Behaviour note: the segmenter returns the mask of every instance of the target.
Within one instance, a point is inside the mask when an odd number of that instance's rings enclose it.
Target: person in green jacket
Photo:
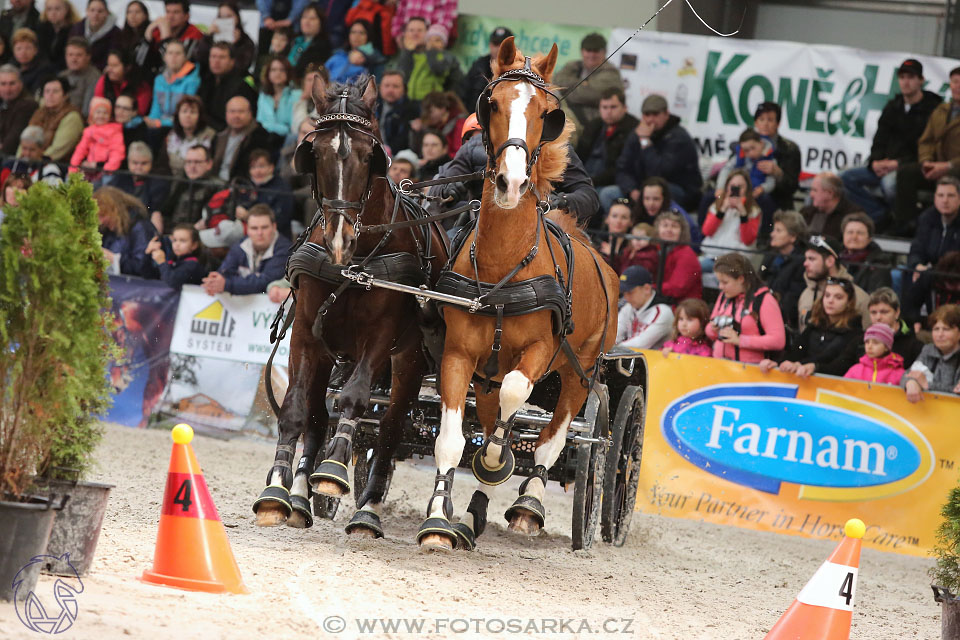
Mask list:
[[[403,47],[396,60],[395,67],[403,72],[407,80],[407,97],[418,102],[432,92],[458,89],[462,76],[462,71],[458,61],[450,52],[445,50],[448,39],[447,29],[438,23],[427,29],[424,18],[414,17],[409,20],[404,30]]]

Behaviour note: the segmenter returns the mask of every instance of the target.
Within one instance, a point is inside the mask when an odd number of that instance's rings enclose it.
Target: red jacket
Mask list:
[[[699,260],[694,252],[688,245],[678,245],[668,252],[665,260],[663,280],[661,293],[679,302],[688,298],[702,298],[703,293],[701,268]]]
[[[90,125],[85,128],[81,139],[70,160],[70,172],[75,172],[84,161],[103,163],[103,170],[112,171],[119,169],[125,157],[125,150],[122,125],[113,122],[102,125]]]
[[[397,46],[391,35],[391,27],[396,8],[395,4],[389,6],[373,0],[359,0],[359,2],[347,12],[345,21],[348,26],[360,18],[375,26],[379,17],[381,44],[381,52],[388,57],[394,55],[397,51]]]
[[[642,266],[648,270],[656,282],[659,263],[659,248],[653,244],[648,244],[647,246],[636,251],[632,251],[629,247],[618,256],[614,257],[612,266],[618,274],[622,274],[626,268],[636,265]]]
[[[141,82],[134,95],[137,108],[138,115],[145,116],[149,113],[151,105],[152,93],[152,89],[146,82]],[[95,97],[103,97],[109,99],[114,104],[116,97],[130,88],[129,81],[125,80],[119,85],[111,82],[112,88],[111,95],[106,95],[105,90],[105,82],[108,82],[106,74],[103,74],[97,82],[94,93]]]
[[[881,358],[876,359],[866,355],[862,356],[857,364],[853,365],[847,372],[844,377],[861,380],[869,382],[899,385],[904,373],[904,362],[902,357],[898,354],[891,352]]]

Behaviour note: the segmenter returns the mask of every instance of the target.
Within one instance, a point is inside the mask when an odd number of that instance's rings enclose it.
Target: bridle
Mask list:
[[[565,124],[565,113],[559,106],[560,99],[555,92],[550,89],[546,81],[531,69],[531,58],[526,56],[523,68],[506,71],[488,83],[478,98],[476,106],[477,120],[481,127],[484,145],[488,159],[488,172],[493,180],[492,172],[498,159],[507,148],[516,147],[523,150],[526,158],[526,177],[530,177],[534,165],[537,161],[543,145],[557,139],[563,131]],[[489,134],[489,126],[492,97],[492,90],[499,84],[505,82],[527,82],[552,97],[557,103],[558,107],[540,116],[544,120],[540,140],[532,154],[524,138],[509,138],[494,150]]]

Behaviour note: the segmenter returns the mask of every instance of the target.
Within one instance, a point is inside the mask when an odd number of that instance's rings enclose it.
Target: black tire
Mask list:
[[[642,455],[645,415],[645,406],[643,392],[639,387],[631,385],[625,389],[621,397],[613,424],[611,436],[612,442],[608,454],[603,489],[601,532],[603,540],[616,546],[621,546],[625,543],[633,513],[635,509]]]
[[[594,444],[584,443],[576,445],[576,461],[575,484],[573,500],[572,543],[573,550],[588,549],[592,546],[601,514],[602,493],[606,463],[606,447],[601,443]],[[586,416],[594,421],[593,436],[599,438],[606,435],[609,423],[609,406],[606,387],[598,384],[599,394],[592,394],[588,401]]]

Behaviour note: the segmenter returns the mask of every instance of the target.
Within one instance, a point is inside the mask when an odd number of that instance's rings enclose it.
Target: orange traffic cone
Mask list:
[[[865,532],[865,525],[860,519],[850,519],[844,526],[845,537],[802,590],[794,602],[765,637],[765,640],[849,640],[861,547],[861,540]]]
[[[225,530],[205,483],[204,476],[190,444],[194,432],[189,425],[179,424],[172,429],[173,445],[164,495],[152,569],[144,571],[141,579],[146,582],[165,585],[193,591],[248,593],[226,536]]]

